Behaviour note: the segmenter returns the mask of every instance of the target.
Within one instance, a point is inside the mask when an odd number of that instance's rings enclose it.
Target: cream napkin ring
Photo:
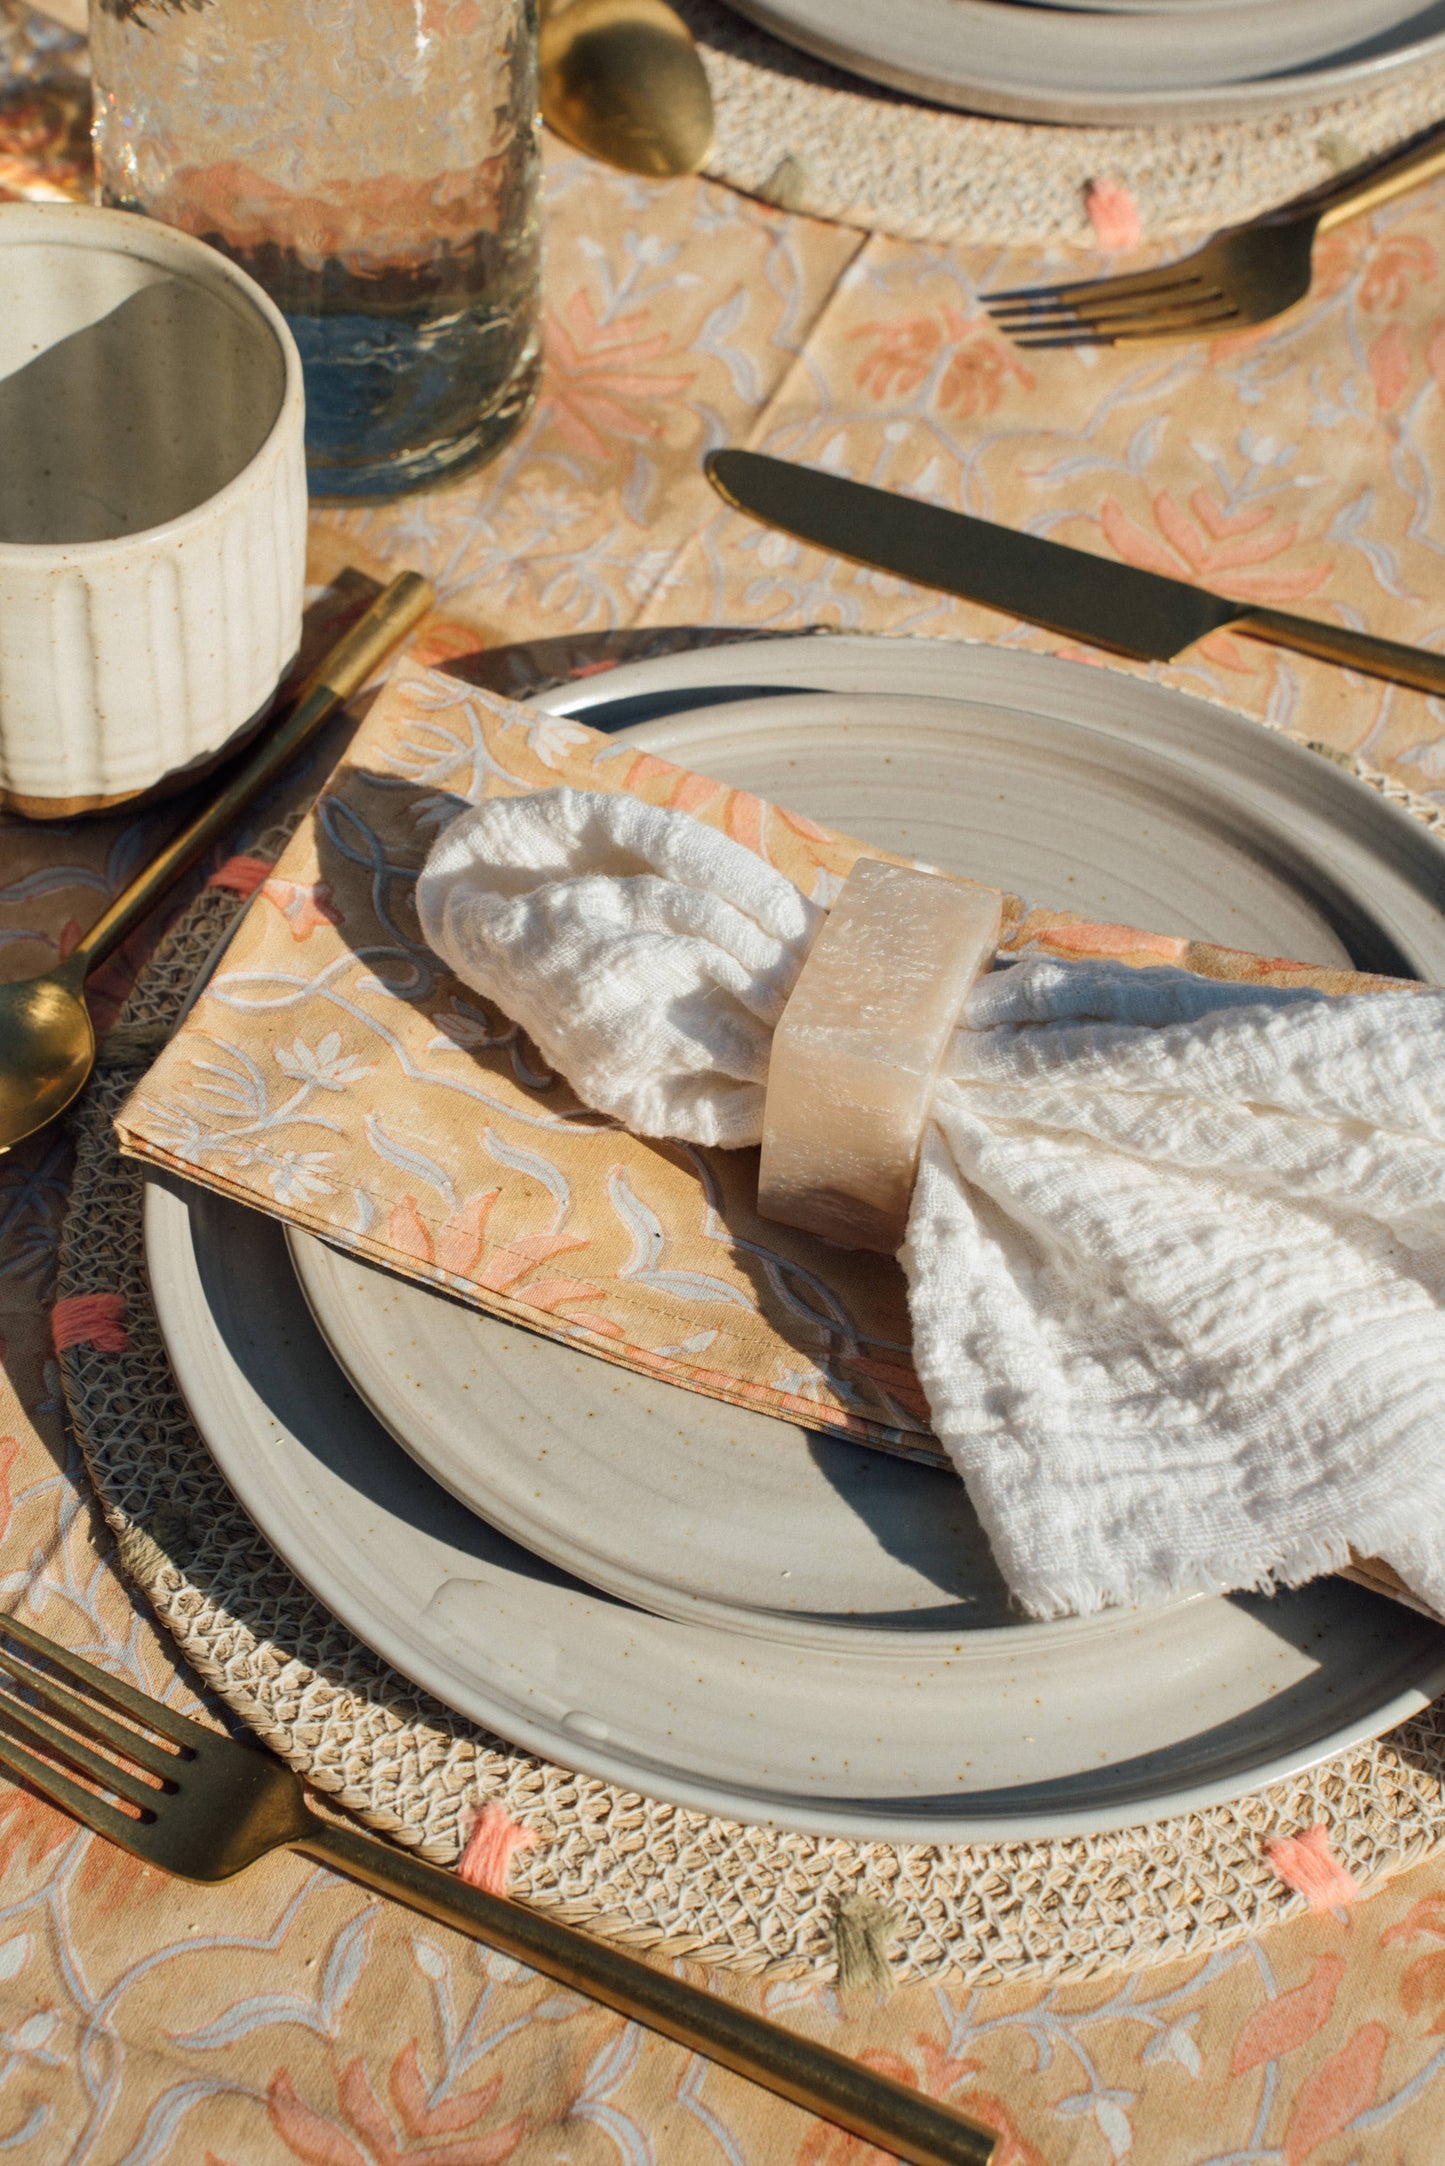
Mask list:
[[[949,1042],[976,979],[992,962],[1001,930],[1002,895],[915,869],[861,858],[855,865],[808,953],[773,1035],[766,1087],[758,1204],[761,1215],[848,1246],[895,1255],[903,1242],[926,1122]]]

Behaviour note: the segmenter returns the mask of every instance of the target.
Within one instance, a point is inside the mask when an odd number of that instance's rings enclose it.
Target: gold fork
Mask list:
[[[1374,209],[1445,170],[1445,127],[1442,123],[1407,147],[1355,168],[1337,180],[1251,222],[1219,233],[1200,249],[1179,261],[1137,274],[996,292],[981,297],[984,308],[1019,346],[1034,347],[1135,344],[1219,334],[1274,318],[1303,298],[1310,288],[1315,235]]]
[[[917,2166],[990,2166],[999,2140],[995,2133],[916,2091],[524,1905],[476,1890],[443,1868],[311,1811],[296,1774],[262,1751],[210,1730],[104,1673],[12,1617],[0,1617],[0,1671],[12,1684],[0,1688],[0,1764],[99,1834],[161,1869],[198,1881],[223,1881],[278,1847],[295,1849],[562,1982]],[[27,1656],[41,1660],[71,1682],[63,1683]]]

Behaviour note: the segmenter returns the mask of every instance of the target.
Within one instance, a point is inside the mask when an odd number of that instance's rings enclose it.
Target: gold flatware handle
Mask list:
[[[356,1878],[369,1886],[534,1968],[917,2166],[988,2166],[998,2146],[998,2135],[952,2109],[837,2052],[638,1960],[619,1947],[567,1926],[546,1913],[472,1888],[454,1874],[351,1828],[316,1819],[314,1831],[293,1839],[291,1846]]]
[[[1417,646],[1377,637],[1335,625],[1267,609],[1251,609],[1227,624],[1227,630],[1411,687],[1428,694],[1445,695],[1445,657]]]
[[[1331,192],[1319,216],[1317,231],[1325,231],[1377,208],[1445,171],[1445,129],[1436,128],[1426,137],[1401,151],[1370,162],[1353,177],[1345,176],[1337,189]]]
[[[109,954],[145,915],[157,899],[277,774],[339,707],[360,689],[370,675],[434,604],[433,590],[421,575],[408,570],[395,577],[304,682],[289,713],[266,733],[212,802],[187,824],[121,893],[72,950],[70,960],[82,977]]]

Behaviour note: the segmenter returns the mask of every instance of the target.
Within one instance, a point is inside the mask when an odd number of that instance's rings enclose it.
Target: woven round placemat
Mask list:
[[[1265,1862],[1264,1838],[1325,1822],[1333,1849],[1363,1888],[1432,1854],[1444,1844],[1445,1702],[1372,1743],[1233,1802],[1108,1835],[975,1847],[860,1843],[745,1826],[638,1795],[542,1761],[459,1719],[382,1662],[312,1597],[259,1534],[222,1481],[180,1398],[150,1301],[142,1240],[143,1169],[117,1153],[111,1118],[172,1028],[243,904],[228,892],[205,890],[154,954],[109,1039],[77,1119],[77,1164],[60,1255],[59,1296],[106,1292],[125,1297],[129,1352],[70,1347],[59,1359],[70,1422],[129,1578],[142,1590],[182,1654],[242,1722],[316,1787],[373,1827],[445,1864],[457,1857],[472,1807],[492,1797],[541,1838],[515,1860],[512,1892],[590,1929],[654,1951],[786,1978],[832,1969],[837,1912],[851,1898],[865,1897],[897,1915],[894,1974],[985,1983],[1045,1979],[1204,1954],[1298,1911],[1302,1904]],[[1439,830],[1440,809],[1342,754],[1328,753]]]
[[[1445,61],[1432,60],[1381,87],[1301,111],[1256,113],[1238,121],[1159,126],[1077,127],[997,120],[918,102],[813,59],[736,15],[719,0],[673,0],[699,41],[716,104],[717,137],[707,174],[779,207],[906,239],[1021,247],[1094,243],[1085,208],[1085,185],[1102,176],[1123,180],[1138,202],[1146,243],[1237,223],[1318,185],[1343,168],[1401,143],[1445,114]]]

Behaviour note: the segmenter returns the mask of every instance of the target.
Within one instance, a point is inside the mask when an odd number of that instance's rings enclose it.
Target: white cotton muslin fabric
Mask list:
[[[903,1250],[917,1367],[934,1419],[1018,1602],[1036,1617],[1306,1580],[1364,1553],[1382,1557],[1430,1607],[1445,1607],[1445,992],[1343,995],[1214,981],[1174,969],[1035,957],[1003,966],[974,987],[936,1090]],[[455,974],[518,1021],[587,1103],[640,1133],[735,1147],[760,1141],[770,1035],[824,914],[763,860],[689,816],[618,797],[560,789],[477,806],[440,835],[417,888],[423,934]]]
[[[739,1146],[760,1141],[771,1035],[825,912],[748,849],[687,816],[632,798],[563,788],[484,803],[458,816],[438,836],[417,886],[417,905],[425,938],[459,978],[497,1003],[527,1034],[584,1101],[641,1135],[683,1138],[706,1146]]]

